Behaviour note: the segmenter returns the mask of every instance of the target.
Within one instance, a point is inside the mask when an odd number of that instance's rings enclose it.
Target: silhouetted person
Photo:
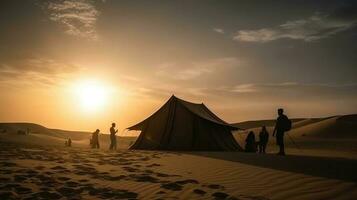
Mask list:
[[[265,126],[262,126],[262,129],[259,134],[259,153],[266,153],[266,148],[268,141],[269,137],[269,133],[267,131]]]
[[[108,149],[112,150],[114,149],[115,151],[117,147],[116,134],[118,131],[119,130],[115,130],[115,128],[116,124],[114,123],[112,123],[112,125],[110,129],[110,139],[111,141],[110,148]]]
[[[246,142],[245,148],[245,152],[255,152],[257,151],[256,146],[255,136],[253,131],[250,131],[246,138],[245,142]]]
[[[273,137],[276,133],[276,142],[279,147],[279,150],[278,155],[285,155],[284,142],[284,133],[289,130],[291,129],[291,122],[286,115],[283,114],[284,111],[281,107],[279,110],[278,108],[278,118],[277,118],[275,127],[273,133]]]
[[[100,148],[99,141],[99,136],[100,130],[98,129],[96,129],[96,131],[92,133],[92,141],[91,139],[92,148],[98,148],[98,149]]]
[[[72,142],[71,138],[68,138],[67,144],[69,148],[70,147],[71,147]]]

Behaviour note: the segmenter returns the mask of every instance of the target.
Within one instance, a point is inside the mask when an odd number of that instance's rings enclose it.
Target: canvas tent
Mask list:
[[[158,110],[158,111],[143,121],[135,125],[128,128],[130,130],[140,130],[141,133],[135,143],[129,148],[131,149],[164,150],[185,150],[220,151],[241,151],[242,149],[235,140],[231,132],[233,130],[237,130],[237,128],[227,123],[218,117],[203,104],[197,104],[185,101],[173,96]]]

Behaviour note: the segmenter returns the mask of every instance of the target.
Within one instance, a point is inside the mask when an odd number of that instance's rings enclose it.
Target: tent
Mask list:
[[[128,128],[130,130],[140,130],[141,132],[137,140],[130,148],[131,149],[162,150],[199,151],[241,151],[242,149],[234,138],[231,132],[233,130],[237,130],[237,128],[225,122],[208,109],[204,104],[197,104],[185,101],[176,97],[173,95],[161,108],[152,115],[143,121]]]

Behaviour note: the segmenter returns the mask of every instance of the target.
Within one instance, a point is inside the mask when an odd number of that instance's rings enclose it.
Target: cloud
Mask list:
[[[254,84],[240,84],[242,85],[238,85],[234,87],[233,87],[231,91],[239,93],[245,93],[256,92],[257,89],[256,88]]]
[[[261,42],[261,43],[287,38],[287,39],[302,40],[306,42],[314,41],[329,37],[352,28],[356,26],[357,22],[357,18],[356,14],[357,10],[355,5],[349,5],[349,6],[338,9],[333,12],[329,14],[324,14],[318,13],[306,19],[302,19],[293,21],[289,21],[276,27],[270,28],[265,28],[254,30],[240,30],[234,35],[233,39],[237,41],[250,42]]]
[[[100,13],[96,8],[93,1],[89,0],[60,0],[58,1],[53,1],[47,2],[43,4],[43,8],[47,11],[49,15],[49,19],[62,25],[65,29],[65,34],[86,38],[90,40],[98,40],[98,35],[95,26]]]
[[[230,96],[230,95],[242,97],[262,97],[267,96],[271,99],[278,98],[276,99],[282,98],[293,99],[299,101],[299,99],[305,99],[314,98],[323,99],[334,98],[344,96],[353,96],[357,97],[356,93],[357,91],[357,83],[347,84],[319,84],[321,83],[306,84],[294,82],[283,82],[281,83],[247,84],[242,84],[231,87],[218,88],[218,91],[222,92]]]
[[[166,63],[161,65],[156,73],[157,75],[162,76],[169,77],[173,79],[182,80],[188,80],[196,78],[200,76],[212,73],[218,69],[221,68],[233,67],[238,66],[240,65],[241,61],[234,57],[224,57],[226,58],[211,59],[211,60],[196,62],[178,64],[180,63]]]
[[[28,59],[25,59],[14,61],[10,63],[6,63],[0,64],[0,82],[14,83],[21,84],[30,84],[39,83],[45,85],[53,85],[57,84],[65,79],[73,73],[78,71],[81,69],[79,66],[46,58],[32,58]]]
[[[219,28],[213,28],[213,31],[221,34],[224,34],[225,32],[223,29]]]

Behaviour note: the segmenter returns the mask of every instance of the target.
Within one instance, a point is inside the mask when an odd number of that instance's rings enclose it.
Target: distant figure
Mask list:
[[[284,142],[284,134],[285,132],[290,130],[291,128],[291,122],[286,115],[283,114],[284,110],[281,108],[279,109],[278,110],[278,118],[277,118],[275,127],[273,132],[273,136],[275,136],[276,133],[276,142],[279,147],[279,152],[276,154],[281,155],[285,155]]]
[[[262,126],[262,129],[260,133],[259,134],[259,153],[266,153],[266,148],[268,141],[269,137],[269,133],[267,131],[265,126]]]
[[[92,148],[98,148],[98,149],[100,148],[99,141],[99,136],[100,130],[98,129],[96,129],[96,131],[92,133],[92,137],[91,142]]]
[[[245,152],[255,152],[257,151],[256,146],[255,136],[253,131],[250,131],[245,141],[246,143],[245,148]]]
[[[29,135],[30,133],[30,128],[27,128],[26,130],[26,134]]]
[[[119,130],[115,130],[115,128],[116,124],[114,123],[112,123],[112,125],[110,129],[110,138],[111,142],[110,147],[109,149],[112,150],[116,150],[117,147],[116,134],[118,131]]]
[[[65,146],[67,147],[71,147],[72,142],[70,138],[69,137],[66,141],[65,139]]]
[[[68,143],[67,141],[68,147],[71,147],[72,142],[71,138],[68,138]]]

